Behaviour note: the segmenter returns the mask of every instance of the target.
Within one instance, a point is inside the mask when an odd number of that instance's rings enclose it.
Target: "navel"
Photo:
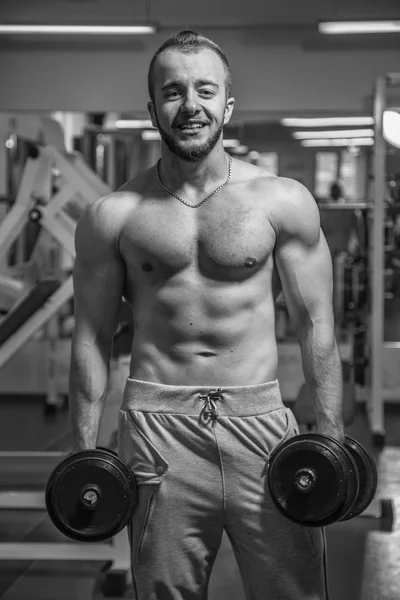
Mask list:
[[[245,267],[250,268],[254,267],[257,263],[257,260],[255,258],[247,257],[245,261]]]

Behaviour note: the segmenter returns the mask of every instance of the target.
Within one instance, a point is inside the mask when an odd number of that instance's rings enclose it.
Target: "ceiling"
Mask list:
[[[162,30],[176,30],[185,26],[201,29],[247,29],[262,32],[262,38],[274,43],[285,39],[299,41],[304,44],[337,44],[337,36],[329,36],[330,41],[325,41],[327,37],[316,34],[316,23],[321,20],[341,20],[400,19],[400,0],[325,0],[202,0],[198,2],[187,0],[0,0],[0,23],[49,24],[128,24],[148,18],[158,23]],[[341,37],[339,44],[399,44],[399,36],[352,36],[351,40]]]

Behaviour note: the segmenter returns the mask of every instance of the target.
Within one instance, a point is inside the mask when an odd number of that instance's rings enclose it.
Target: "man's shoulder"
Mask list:
[[[276,177],[263,184],[268,187],[268,198],[271,203],[272,210],[274,217],[274,228],[278,232],[292,234],[304,234],[309,230],[314,232],[320,229],[320,219],[318,206],[313,196],[307,188],[301,183],[294,179],[283,177]]]
[[[294,179],[275,175],[268,172],[257,166],[257,171],[254,172],[254,181],[262,188],[272,193],[283,202],[296,203],[303,204],[312,201],[315,205],[315,200],[307,188],[300,182]]]
[[[97,244],[114,244],[119,238],[124,225],[130,217],[140,201],[139,196],[133,193],[117,191],[102,197],[88,205],[83,212],[77,225],[75,237],[77,242],[84,246],[92,243]]]
[[[238,161],[243,163],[238,167],[238,180],[247,180],[251,186],[262,193],[268,195],[269,200],[276,198],[282,203],[303,203],[311,200],[310,198],[315,202],[310,193],[305,186],[298,181],[294,179],[278,176],[270,172],[259,166]]]
[[[154,167],[140,173],[135,177],[130,179],[115,191],[97,200],[88,207],[88,213],[93,217],[101,221],[105,220],[114,222],[125,218],[127,214],[135,210],[139,205],[145,196],[149,193],[149,189],[154,183]]]
[[[120,219],[124,219],[128,213],[136,207],[140,201],[139,196],[133,193],[117,191],[102,197],[88,205],[82,215],[81,220],[88,225],[92,224],[99,227],[118,223]]]
[[[234,178],[238,183],[245,182],[254,186],[261,186],[266,185],[270,181],[279,179],[275,175],[258,166],[251,163],[248,163],[239,159],[234,159],[233,166],[234,164]]]

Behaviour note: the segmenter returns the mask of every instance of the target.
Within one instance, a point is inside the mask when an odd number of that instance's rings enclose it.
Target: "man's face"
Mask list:
[[[175,49],[168,49],[157,58],[154,71],[154,104],[149,102],[149,110],[154,126],[158,128],[162,139],[171,152],[184,160],[192,162],[204,159],[220,139],[224,125],[229,122],[233,110],[234,98],[226,98],[224,65],[218,55],[211,50],[205,49],[195,53],[185,53]]]

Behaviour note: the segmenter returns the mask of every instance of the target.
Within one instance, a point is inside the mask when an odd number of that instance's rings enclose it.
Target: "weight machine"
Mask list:
[[[9,249],[22,233],[29,219],[40,223],[43,235],[51,236],[73,259],[75,255],[74,236],[77,220],[84,207],[101,197],[109,194],[111,190],[98,176],[89,169],[79,154],[67,156],[50,146],[39,147],[27,159],[15,203],[0,224],[0,261],[5,258]],[[65,303],[73,297],[72,274],[64,277],[47,277],[35,285],[19,298],[0,323],[0,369],[6,365],[31,337],[44,327],[48,327],[46,336],[48,371],[48,403],[54,403],[56,394],[57,327],[54,323],[54,318]],[[0,490],[0,510],[33,510],[45,513],[46,509],[44,491],[50,473],[65,456],[63,452],[0,452],[0,469],[8,488]],[[74,560],[98,561],[102,563],[113,563],[112,577],[121,572],[126,576],[129,570],[129,546],[126,531],[121,531],[111,542],[89,545],[74,543],[0,543],[0,560]],[[14,284],[3,277],[3,285]],[[13,286],[17,292],[21,290],[17,283]],[[30,479],[31,471],[35,476]],[[54,177],[57,183],[54,189]],[[21,490],[21,478],[24,484]]]
[[[130,554],[128,537],[125,529],[109,540],[100,543],[92,544],[73,542],[58,542],[61,535],[57,533],[57,541],[51,542],[14,542],[0,543],[0,561],[86,561],[111,564],[110,572],[106,575],[103,585],[118,586],[121,590],[127,585],[130,568]],[[0,491],[0,509],[7,510],[34,510],[47,519],[45,496],[45,488],[51,473],[65,457],[65,453],[59,452],[0,452],[0,471],[6,478],[10,487],[14,486],[13,491]],[[21,476],[26,478],[25,486],[33,489],[19,489]]]
[[[74,236],[77,219],[85,206],[102,196],[110,193],[110,189],[87,167],[78,154],[68,158],[51,146],[37,147],[32,156],[27,158],[15,203],[0,224],[0,261],[5,259],[10,247],[23,233],[24,228],[30,220],[38,222],[42,228],[35,249],[46,236],[66,251],[69,256],[74,257]],[[22,294],[0,322],[0,371],[23,346],[42,328],[46,327],[48,370],[48,392],[47,405],[57,405],[57,397],[54,363],[57,351],[57,341],[58,337],[57,324],[53,319],[62,307],[73,295],[72,275],[66,277],[59,265],[55,265],[54,273],[39,281],[24,294],[22,289]],[[19,280],[14,280],[16,288]]]
[[[336,203],[320,204],[320,211],[349,211],[355,214],[362,247],[360,254],[363,259],[345,264],[347,257],[346,253],[339,254],[334,261],[334,282],[335,307],[341,315],[351,303],[355,303],[355,310],[350,311],[348,324],[350,344],[338,343],[342,358],[353,373],[349,381],[343,381],[345,426],[350,424],[354,417],[356,401],[365,400],[373,444],[378,450],[382,450],[385,444],[384,413],[384,402],[388,400],[398,400],[400,395],[400,381],[394,389],[385,388],[385,378],[384,365],[387,360],[397,364],[400,374],[400,342],[384,342],[384,321],[385,303],[391,296],[384,284],[393,271],[385,266],[385,253],[391,249],[388,234],[387,203],[388,197],[386,179],[386,144],[383,134],[383,116],[387,106],[387,95],[390,87],[400,85],[400,74],[391,74],[377,78],[375,87],[374,102],[375,140],[372,165],[374,184],[372,201],[340,204]],[[394,517],[392,499],[375,499],[363,516],[381,519],[381,529],[391,531]],[[315,424],[313,409],[307,386],[303,384],[298,392],[294,407],[295,414],[299,413],[298,420],[310,429]],[[345,281],[348,274],[351,281]]]
[[[362,325],[364,330],[358,339],[354,330],[350,361],[359,372],[356,376],[356,400],[366,401],[368,418],[375,448],[382,449],[385,443],[384,414],[384,401],[399,401],[400,393],[400,377],[392,390],[385,386],[384,362],[390,361],[398,366],[396,376],[400,371],[400,341],[392,342],[384,342],[384,330],[385,302],[393,296],[387,289],[386,280],[393,274],[393,270],[385,265],[385,254],[392,249],[391,237],[387,206],[389,202],[386,178],[386,142],[383,135],[383,119],[387,104],[388,91],[394,86],[400,86],[400,74],[391,74],[377,78],[374,95],[375,141],[373,148],[372,164],[373,180],[373,201],[340,204],[330,203],[319,205],[320,211],[351,211],[363,216],[359,219],[364,229],[366,245],[364,249],[366,259],[361,269],[363,279],[354,284],[354,275],[358,265],[353,264],[348,271],[353,277],[351,284],[353,297],[356,289],[359,305],[359,316],[362,312]],[[336,262],[334,270],[336,291],[335,296],[336,304],[345,304],[346,285],[343,264],[338,270]],[[359,294],[364,294],[361,303]],[[354,329],[354,323],[349,326]]]

